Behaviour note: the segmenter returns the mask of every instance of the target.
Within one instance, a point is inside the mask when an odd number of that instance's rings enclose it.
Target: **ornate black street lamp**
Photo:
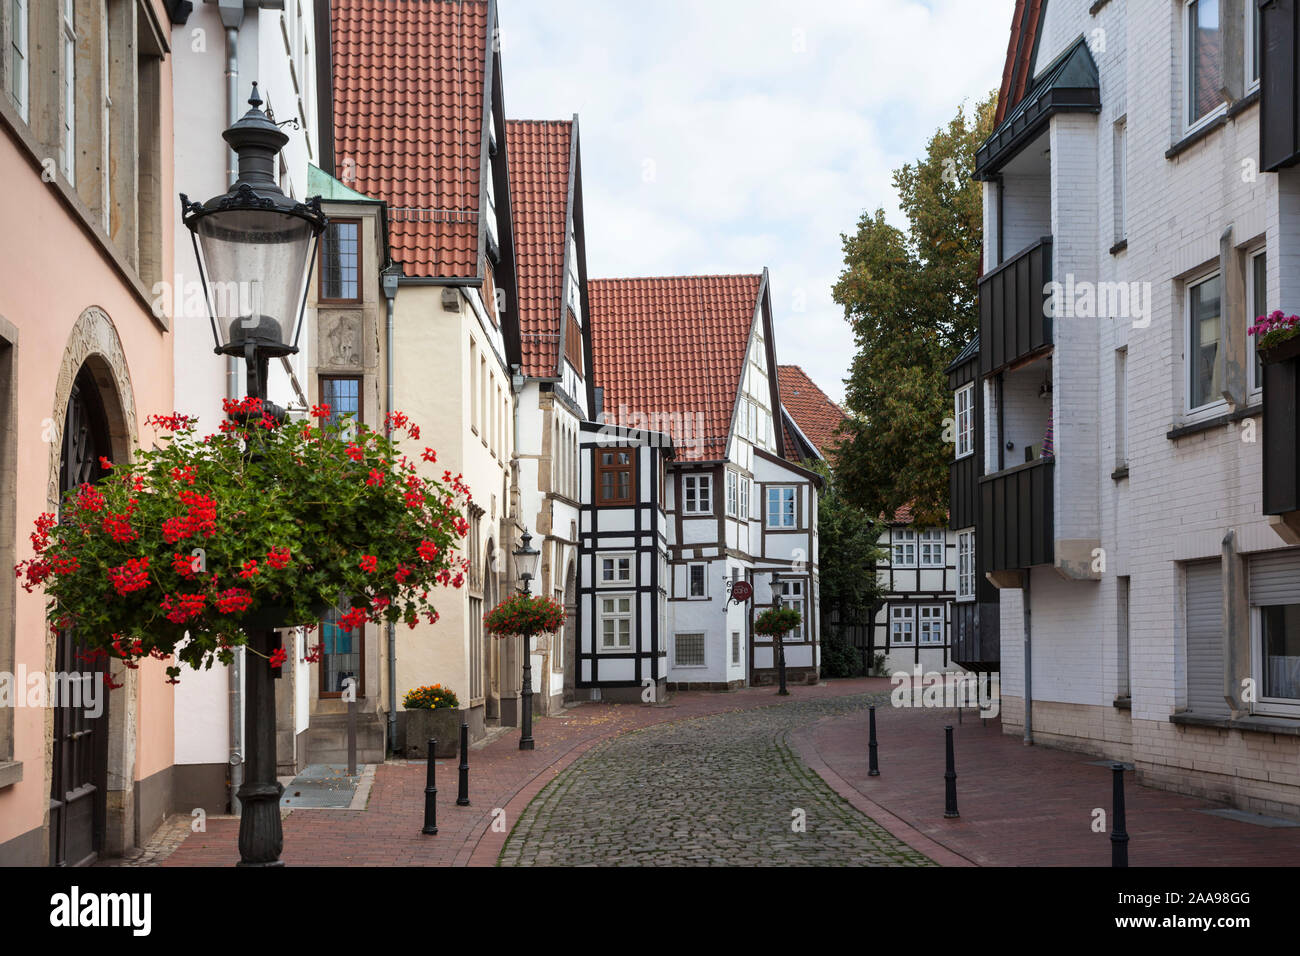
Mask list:
[[[535,744],[532,735],[532,701],[533,693],[531,679],[531,636],[525,635],[523,639],[523,668],[521,702],[521,735],[519,750],[534,750]],[[520,547],[513,552],[522,584],[522,590],[525,596],[531,596],[531,580],[535,577],[541,552],[531,547],[532,535],[525,529],[521,538]]]
[[[784,649],[784,635],[777,635],[776,639],[777,647],[777,663],[779,684],[778,695],[783,696],[788,696],[786,668],[786,661]],[[773,571],[771,575],[771,584],[774,606],[778,611],[782,605],[780,572]]]
[[[249,111],[222,135],[238,157],[238,178],[228,191],[199,205],[181,193],[184,224],[191,232],[218,354],[240,357],[247,363],[248,395],[262,400],[265,412],[283,421],[285,412],[266,403],[269,359],[295,354],[318,240],[328,222],[320,209],[319,196],[302,203],[285,196],[275,178],[279,152],[289,139],[260,108],[261,101],[254,82]],[[246,629],[254,655],[248,655],[245,681],[246,773],[237,795],[242,806],[239,832],[240,866],[279,866],[283,840],[279,804],[283,789],[276,777],[275,690],[269,658],[279,645],[276,622],[270,620]]]

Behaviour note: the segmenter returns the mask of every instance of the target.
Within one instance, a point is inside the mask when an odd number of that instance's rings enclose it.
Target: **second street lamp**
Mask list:
[[[788,696],[785,653],[784,648],[784,635],[776,635],[777,667],[779,684],[778,695]],[[782,597],[780,572],[773,571],[771,575],[771,584],[774,606],[778,611],[782,605]]]
[[[521,707],[521,736],[519,750],[533,750],[535,745],[532,735],[532,700],[533,694],[531,680],[531,636],[524,634],[522,642],[523,669],[522,674]],[[525,529],[518,549],[513,552],[522,584],[522,589],[525,596],[531,596],[531,581],[535,578],[541,552],[531,547],[532,535]]]
[[[215,353],[240,357],[246,362],[249,397],[260,399],[267,414],[283,421],[285,412],[266,403],[269,359],[295,354],[317,243],[327,224],[318,197],[300,203],[283,194],[275,178],[279,152],[289,139],[262,109],[255,82],[247,113],[222,135],[238,157],[238,178],[229,191],[200,204],[181,194],[184,225],[191,231],[216,346]],[[247,655],[245,698],[246,752],[245,779],[237,794],[241,807],[239,836],[240,866],[279,866],[283,840],[279,804],[283,789],[276,777],[275,684],[269,658],[278,646],[277,627],[284,623],[269,619],[245,630],[255,655]]]

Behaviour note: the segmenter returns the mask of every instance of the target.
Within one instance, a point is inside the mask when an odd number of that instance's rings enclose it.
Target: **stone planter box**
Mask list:
[[[434,709],[413,709],[405,711],[404,753],[408,759],[427,759],[427,745],[430,738],[437,740],[436,757],[449,758],[458,756],[460,731],[463,714],[459,709],[451,708]]]

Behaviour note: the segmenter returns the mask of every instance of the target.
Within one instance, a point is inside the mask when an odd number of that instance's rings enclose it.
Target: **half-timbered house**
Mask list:
[[[950,653],[950,628],[958,580],[958,535],[943,527],[924,527],[913,520],[911,509],[906,507],[898,510],[877,541],[886,558],[877,565],[876,574],[882,594],[874,616],[871,646],[873,655],[884,654],[886,673],[912,672],[918,667],[925,673],[957,670]]]
[[[768,275],[595,280],[590,283],[592,345],[604,423],[667,433],[673,438],[674,455],[667,469],[663,503],[668,519],[664,627],[669,687],[727,688],[775,679],[774,644],[752,637],[752,614],[778,598],[803,610],[804,624],[786,638],[786,659],[790,680],[815,681],[818,675],[820,626],[817,617],[817,506],[820,477],[786,459],[776,372],[776,355]],[[731,601],[732,586],[740,580],[754,586],[752,602]]]

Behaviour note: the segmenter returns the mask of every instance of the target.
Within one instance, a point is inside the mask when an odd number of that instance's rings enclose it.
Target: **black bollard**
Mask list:
[[[469,741],[469,730],[467,722],[463,721],[460,730],[460,752],[461,758],[459,768],[459,780],[457,806],[470,806],[469,791],[469,765],[468,761]]]
[[[946,739],[945,807],[944,818],[959,818],[957,800],[955,763],[953,741],[953,727],[949,725],[945,727]]]
[[[876,724],[875,705],[869,705],[869,776],[880,776],[878,764],[878,750],[876,730]]]
[[[436,746],[436,739],[429,739],[428,744],[428,763],[425,793],[425,808],[423,833],[429,835],[436,835],[438,831],[436,820],[436,799],[437,795],[436,780],[436,762],[435,758]]]
[[[1126,829],[1124,783],[1124,765],[1120,763],[1112,764],[1113,778],[1113,800],[1111,841],[1112,845],[1112,867],[1128,868],[1128,846],[1129,838]]]

